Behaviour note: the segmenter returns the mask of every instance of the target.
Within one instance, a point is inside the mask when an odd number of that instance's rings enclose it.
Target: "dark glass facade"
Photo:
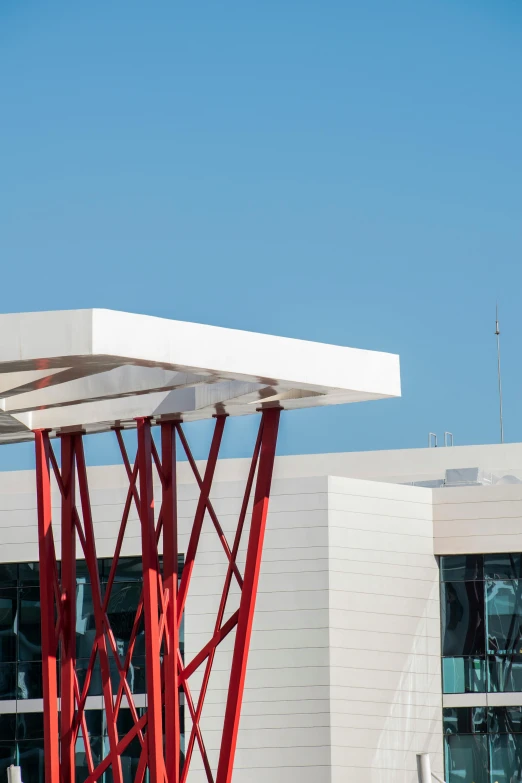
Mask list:
[[[441,574],[442,586],[441,603],[442,625],[443,687],[445,693],[500,692],[522,692],[522,554],[506,554],[441,557]]]
[[[42,699],[42,659],[40,626],[39,571],[37,562],[16,564],[0,564],[0,703],[0,745],[0,780],[5,777],[7,767],[13,763],[21,766],[23,783],[43,783],[44,778],[42,713],[24,709],[27,699]],[[142,558],[120,558],[108,606],[108,614],[120,657],[126,656],[142,585]],[[77,561],[76,614],[76,647],[78,680],[81,688],[95,638],[95,629],[90,580],[84,561]],[[95,763],[106,755],[108,744],[104,713],[100,710],[87,710],[86,715],[91,747]],[[131,692],[145,695],[144,632],[143,621],[138,632],[127,679]],[[133,781],[140,751],[139,741],[135,739],[128,747],[122,760],[125,783]],[[76,747],[77,781],[81,783],[87,776],[83,739],[80,733]],[[121,708],[118,729],[121,737],[133,726],[130,710]],[[102,695],[101,674],[97,663],[89,689],[89,696]],[[100,579],[103,593],[113,559],[98,560]],[[119,681],[112,656],[113,685],[117,688]],[[112,777],[109,770],[99,779],[104,783],[111,783]],[[182,623],[180,645],[183,651],[183,627]],[[180,557],[179,571],[183,565]]]
[[[444,709],[443,719],[445,748],[445,778],[448,783],[506,783],[522,783],[522,707],[495,707],[463,708]]]
[[[522,553],[440,557],[443,693],[505,693],[522,692]],[[522,783],[522,706],[489,706],[444,709],[445,774],[447,783]]]

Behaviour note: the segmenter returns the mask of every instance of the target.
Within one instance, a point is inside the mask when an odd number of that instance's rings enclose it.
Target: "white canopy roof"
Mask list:
[[[31,430],[44,428],[54,430],[81,427],[87,431],[103,431],[117,424],[131,425],[136,416],[179,417],[186,421],[208,418],[217,413],[245,415],[274,404],[287,410],[400,396],[400,358],[396,355],[107,310],[91,309],[0,315],[0,412],[0,442],[20,441],[32,437]]]

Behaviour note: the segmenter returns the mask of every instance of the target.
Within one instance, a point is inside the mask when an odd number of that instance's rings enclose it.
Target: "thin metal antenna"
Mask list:
[[[503,416],[503,407],[502,392],[501,371],[500,346],[500,333],[498,315],[498,302],[496,308],[496,322],[495,333],[497,340],[497,362],[498,378],[499,400],[500,428],[500,443],[504,443]]]

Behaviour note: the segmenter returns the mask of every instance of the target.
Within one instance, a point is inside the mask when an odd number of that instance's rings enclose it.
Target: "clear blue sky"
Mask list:
[[[453,430],[457,444],[492,442],[498,438],[494,309],[497,297],[501,306],[506,439],[522,441],[522,197],[522,4],[516,0],[221,0],[150,2],[91,0],[85,3],[4,0],[0,5],[0,235],[2,311],[106,307],[394,352],[402,356],[403,399],[284,415],[280,453],[425,446],[428,431]],[[224,449],[227,455],[243,454],[250,424],[235,422]],[[30,465],[30,447],[0,449],[0,467]],[[102,438],[90,456],[99,463],[116,456]],[[203,444],[203,427],[195,433]]]

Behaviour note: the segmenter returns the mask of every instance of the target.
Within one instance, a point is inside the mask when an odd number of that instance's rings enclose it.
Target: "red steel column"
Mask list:
[[[54,577],[52,563],[54,559],[54,544],[52,534],[51,496],[48,433],[40,430],[35,432],[36,473],[39,553],[42,652],[43,687],[44,705],[43,713],[44,727],[45,778],[46,783],[59,783],[59,770],[58,700],[57,685],[57,641],[55,633]]]
[[[163,783],[165,771],[163,753],[162,708],[159,621],[158,584],[158,561],[155,531],[152,471],[151,426],[149,418],[137,418],[139,480],[140,488],[140,516],[142,540],[143,581],[146,659],[147,697],[148,713],[147,730],[150,783]]]
[[[163,523],[163,565],[164,587],[168,591],[167,622],[168,649],[165,653],[163,662],[165,687],[165,754],[167,783],[179,783],[180,775],[180,742],[181,738],[179,700],[178,656],[179,638],[177,616],[177,578],[178,544],[176,467],[176,431],[174,422],[166,422],[161,424],[163,487],[162,511]]]
[[[229,688],[225,713],[223,733],[216,779],[216,783],[231,783],[233,769],[248,656],[254,613],[268,507],[275,454],[280,413],[280,409],[273,408],[263,411],[263,433],[250,531],[248,544],[244,577],[232,663]]]
[[[62,783],[75,783],[75,740],[74,735],[75,713],[75,694],[74,690],[76,651],[76,548],[75,511],[75,486],[76,482],[75,463],[75,434],[66,434],[61,437],[61,472],[63,485],[61,549],[62,553],[61,578],[62,592],[64,596],[63,609],[63,629],[61,672],[61,773]]]

